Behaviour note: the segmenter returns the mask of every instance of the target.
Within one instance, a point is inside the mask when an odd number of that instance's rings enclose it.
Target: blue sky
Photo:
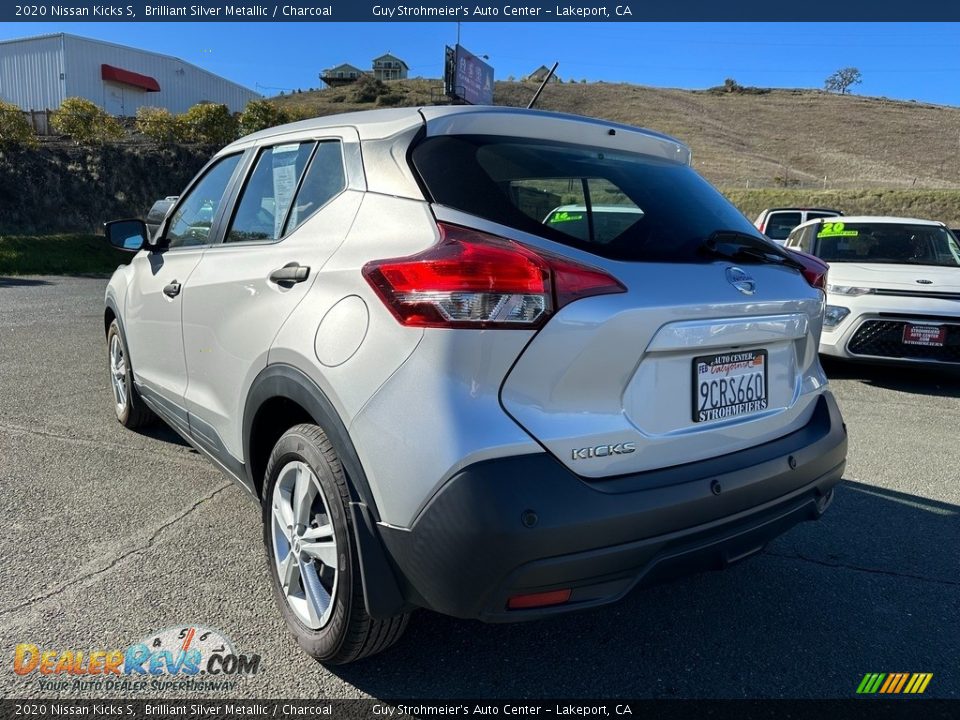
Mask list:
[[[743,85],[820,88],[825,77],[840,67],[855,66],[863,72],[863,82],[855,93],[960,106],[960,23],[493,23],[471,22],[461,25],[461,43],[477,55],[488,55],[499,79],[523,75],[541,65],[559,61],[561,78],[631,82],[662,87],[702,88],[721,84],[727,76]],[[370,22],[360,23],[7,23],[0,26],[0,39],[63,31],[175,55],[270,96],[284,90],[320,86],[318,72],[345,61],[367,69],[372,58],[389,50],[408,62],[412,74],[438,78],[442,73],[443,45],[456,42],[457,23]]]

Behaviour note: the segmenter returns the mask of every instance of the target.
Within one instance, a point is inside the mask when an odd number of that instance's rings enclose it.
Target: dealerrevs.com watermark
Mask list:
[[[29,642],[19,643],[14,650],[13,672],[27,680],[34,689],[41,691],[98,693],[108,691],[148,692],[233,690],[239,678],[261,672],[260,655],[238,653],[229,639],[218,631],[195,625],[185,625],[165,629],[125,648],[88,649],[43,647]]]

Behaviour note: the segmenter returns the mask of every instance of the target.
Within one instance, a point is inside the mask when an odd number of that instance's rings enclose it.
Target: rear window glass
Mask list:
[[[758,236],[755,227],[730,203],[690,167],[639,154],[534,140],[483,136],[445,136],[425,139],[413,149],[412,160],[434,201],[506,226],[616,260],[697,261],[708,259],[697,251],[703,240],[718,230],[736,231]]]
[[[798,212],[775,212],[770,214],[766,227],[765,234],[772,239],[782,240],[788,237],[791,231],[801,223],[801,214]]]
[[[939,226],[884,223],[850,223],[839,222],[824,222],[817,227],[815,255],[828,262],[849,262],[929,265],[955,267],[960,266],[960,247],[955,237],[944,228]]]

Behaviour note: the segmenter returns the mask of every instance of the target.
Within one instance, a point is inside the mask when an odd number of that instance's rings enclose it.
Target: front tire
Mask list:
[[[107,335],[108,361],[115,413],[118,421],[127,429],[134,429],[150,425],[157,417],[144,403],[133,382],[132,370],[125,341],[122,335],[118,321],[114,319],[111,323]]]
[[[349,663],[386,650],[398,640],[406,627],[409,615],[403,614],[387,619],[373,619],[366,610],[349,506],[350,495],[342,465],[322,429],[314,425],[302,424],[289,429],[275,445],[267,465],[263,503],[264,544],[273,593],[287,626],[305,651],[322,662],[335,665]]]

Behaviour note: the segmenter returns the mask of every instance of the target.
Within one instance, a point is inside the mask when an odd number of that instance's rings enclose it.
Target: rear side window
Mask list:
[[[788,237],[791,231],[802,222],[801,212],[775,212],[770,214],[767,223],[765,234],[772,239],[782,240]]]
[[[339,141],[323,141],[319,145],[304,177],[301,186],[291,210],[284,233],[288,234],[294,230],[310,216],[346,188],[346,181],[341,146]]]
[[[718,230],[737,231],[759,236],[752,224],[714,188],[690,168],[646,155],[544,141],[486,136],[443,136],[425,139],[412,150],[412,161],[434,201],[521,231],[537,235],[608,258],[629,261],[694,261],[707,259],[697,251],[703,240]]]

